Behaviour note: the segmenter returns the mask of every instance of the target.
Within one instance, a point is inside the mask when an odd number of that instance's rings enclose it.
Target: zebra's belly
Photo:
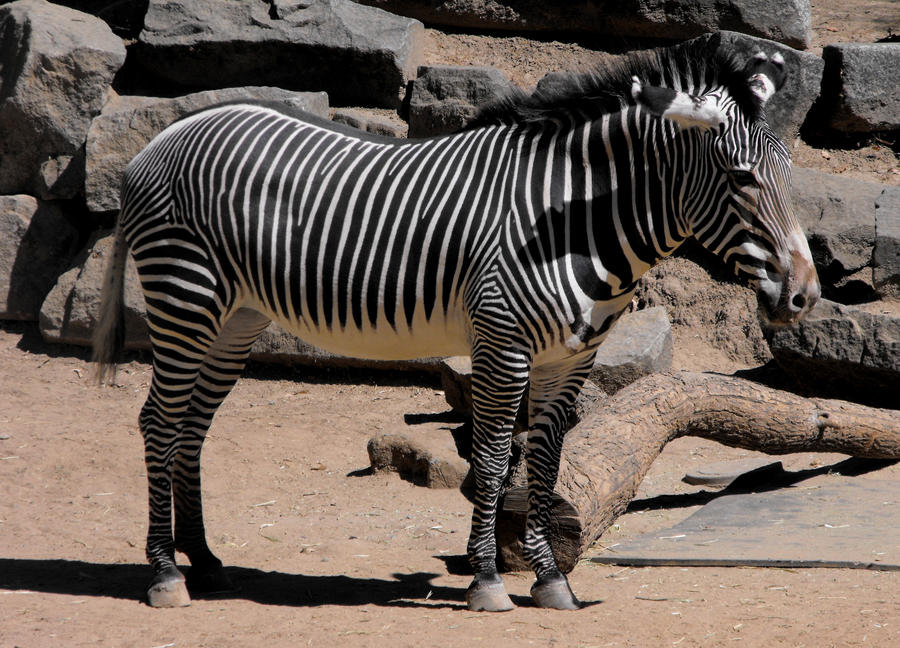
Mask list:
[[[282,318],[273,318],[276,323],[305,342],[324,350],[344,356],[377,360],[405,360],[441,356],[467,355],[471,352],[468,333],[461,317],[440,318],[434,317],[430,320],[414,321],[411,328],[405,321],[393,327],[386,321],[374,327],[366,326],[361,329],[351,325],[343,327],[336,325],[331,328],[316,326],[305,320],[286,320]]]

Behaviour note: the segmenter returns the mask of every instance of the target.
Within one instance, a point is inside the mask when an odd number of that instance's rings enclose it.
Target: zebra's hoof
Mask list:
[[[539,580],[535,582],[531,589],[531,596],[537,606],[543,608],[548,608],[564,610],[577,610],[581,608],[581,604],[575,596],[570,587],[566,578],[558,579],[545,582]]]
[[[174,568],[158,574],[151,584],[148,590],[148,602],[151,607],[161,608],[184,607],[190,605],[191,599],[186,586],[184,576]]]
[[[466,603],[470,611],[478,611],[501,612],[511,610],[515,608],[505,589],[502,579],[486,583],[475,579],[466,592]]]
[[[236,591],[236,588],[221,566],[211,569],[199,569],[195,567],[191,567],[188,571],[186,581],[187,586],[190,592],[197,594],[202,594],[211,595],[228,593]]]

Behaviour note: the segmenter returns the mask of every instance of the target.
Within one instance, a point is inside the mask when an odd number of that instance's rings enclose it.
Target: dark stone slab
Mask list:
[[[679,40],[722,29],[732,30],[778,41],[803,50],[809,46],[811,35],[811,17],[809,0],[788,0],[776,3],[766,0],[639,0],[625,4],[611,0],[572,0],[565,2],[547,2],[543,0],[395,0],[360,0],[364,4],[373,5],[398,14],[416,18],[427,24],[479,30],[509,30],[521,32],[541,32],[589,34],[603,34],[620,38],[645,38]]]
[[[131,55],[137,68],[131,75],[154,79],[162,87],[193,90],[252,85],[270,85],[293,90],[326,91],[333,102],[342,105],[398,107],[417,66],[422,62],[424,30],[420,22],[345,0],[313,0],[305,2],[235,2],[228,0],[151,0],[141,35]]]
[[[821,299],[817,305],[804,320],[792,327],[768,330],[767,336],[772,353],[778,364],[806,390],[812,393],[889,408],[900,408],[900,316],[889,313],[870,312]]]
[[[504,95],[512,85],[500,71],[490,67],[477,67],[430,65],[420,67],[411,92],[409,110],[409,137],[424,137],[455,132],[467,124],[480,107]]]
[[[618,544],[591,561],[601,563],[639,566],[656,565],[807,567],[856,568],[890,571],[900,570],[900,548],[896,541],[896,531],[900,526],[900,484],[892,481],[869,479],[835,478],[808,489],[792,488],[760,493],[728,495],[717,498],[682,522],[670,528],[639,536],[631,541]]]
[[[823,98],[834,100],[829,103],[830,113],[828,123],[835,130],[852,133],[861,133],[900,129],[900,43],[844,43],[825,46],[823,50],[825,69],[823,81]]]

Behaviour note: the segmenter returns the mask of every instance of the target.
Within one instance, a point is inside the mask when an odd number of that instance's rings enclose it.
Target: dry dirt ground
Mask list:
[[[417,426],[425,432],[448,427],[438,416],[448,409],[434,379],[373,373],[333,372],[253,365],[220,410],[205,449],[203,468],[208,538],[241,590],[228,596],[195,600],[189,609],[153,610],[141,601],[150,574],[143,557],[146,516],[145,477],[136,420],[151,378],[145,357],[133,356],[120,367],[116,387],[95,388],[85,350],[43,344],[34,324],[5,323],[0,332],[0,646],[133,646],[138,648],[210,646],[509,646],[881,646],[900,646],[900,572],[825,569],[631,568],[603,566],[584,560],[569,577],[580,599],[593,604],[573,614],[530,607],[530,574],[507,574],[505,582],[519,609],[500,615],[468,613],[462,600],[470,577],[459,571],[469,526],[470,504],[456,491],[419,488],[392,474],[367,474],[366,440],[378,431],[416,431],[407,421],[435,419]],[[702,489],[681,483],[684,472],[713,462],[755,454],[684,438],[666,448],[643,483],[637,499],[685,494],[625,513],[585,558],[642,533],[662,530],[693,513],[699,506],[688,494]],[[523,76],[580,63],[579,51],[564,45],[511,40],[491,41],[430,31],[429,55],[450,62],[482,63],[513,42],[520,51],[508,66]],[[816,43],[882,38],[897,27],[896,5],[890,0],[813,3]],[[676,369],[731,371],[748,366],[745,356],[713,349],[703,331],[676,329]],[[876,182],[896,185],[896,156],[876,143],[845,153],[853,172]],[[828,469],[844,456],[805,454],[783,457],[787,471],[818,469],[811,486],[829,480]],[[895,465],[858,477],[898,481],[900,468]],[[809,149],[812,161],[826,160],[817,149]]]

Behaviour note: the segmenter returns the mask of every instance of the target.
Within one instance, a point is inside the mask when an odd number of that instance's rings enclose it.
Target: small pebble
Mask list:
[[[6,434],[0,433],[0,440],[7,440],[11,438],[10,435]]]

